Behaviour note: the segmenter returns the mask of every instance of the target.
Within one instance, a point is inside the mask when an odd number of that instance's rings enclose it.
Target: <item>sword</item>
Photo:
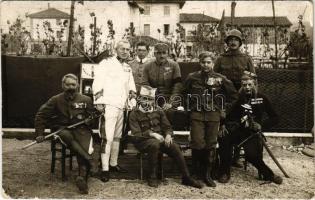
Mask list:
[[[83,120],[74,124],[61,128],[58,130],[45,136],[44,139],[47,139],[61,132],[62,130],[74,128],[80,125],[90,121],[100,116],[102,116],[100,115],[102,114],[98,115],[94,117],[89,118],[85,120]],[[37,141],[34,141],[22,147],[23,150],[38,143]]]

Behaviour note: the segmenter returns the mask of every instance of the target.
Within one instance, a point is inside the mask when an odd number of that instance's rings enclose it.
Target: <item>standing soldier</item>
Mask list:
[[[62,87],[64,92],[52,97],[44,104],[40,108],[35,117],[35,133],[37,134],[36,141],[41,143],[44,139],[44,130],[49,124],[52,130],[56,130],[71,125],[88,118],[93,111],[93,105],[92,100],[89,96],[82,95],[77,92],[78,84],[78,78],[73,74],[66,74],[62,80]],[[93,159],[89,148],[91,140],[92,132],[91,126],[87,124],[83,124],[74,128],[62,130],[58,135],[62,141],[64,143],[74,152],[76,153],[78,165],[85,165],[86,175],[85,179],[80,173],[76,180],[77,186],[82,194],[87,194],[88,192],[87,180],[91,168],[96,167],[92,159]]]
[[[236,29],[230,31],[225,39],[225,43],[226,43],[228,47],[228,51],[223,54],[217,59],[214,67],[214,71],[221,74],[225,75],[228,79],[232,81],[236,89],[239,90],[241,86],[241,76],[245,70],[250,72],[255,73],[253,63],[251,57],[245,54],[240,51],[240,47],[242,44],[242,35],[240,31]],[[242,165],[238,162],[239,158],[239,149],[235,148],[234,154],[233,165],[237,167],[242,167]]]
[[[172,138],[173,132],[170,124],[163,110],[162,110],[154,106],[155,94],[155,90],[149,86],[142,86],[141,88],[139,101],[140,102],[139,108],[132,111],[129,119],[132,136],[131,139],[139,151],[148,153],[149,165],[149,169],[150,171],[148,179],[148,185],[152,187],[158,187],[158,184],[156,171],[158,159],[158,155],[160,151],[167,154],[173,158],[178,165],[182,175],[182,184],[198,188],[202,188],[202,184],[196,181],[190,177],[188,169],[183,155],[178,145],[173,142]]]
[[[149,52],[149,46],[144,42],[140,42],[136,44],[136,48],[137,54],[136,58],[130,62],[129,63],[130,67],[131,67],[135,83],[137,91],[138,92],[139,92],[142,81],[144,65],[146,63],[149,61],[149,57],[148,59],[147,56]]]
[[[105,111],[104,119],[100,125],[100,130],[102,139],[101,152],[101,160],[102,164],[101,181],[105,182],[109,181],[109,170],[119,172],[128,172],[118,165],[118,159],[120,140],[122,134],[123,116],[124,109],[135,106],[135,104],[127,105],[130,102],[135,101],[135,94],[136,90],[131,68],[126,62],[127,58],[129,57],[130,45],[128,41],[119,41],[116,47],[117,57],[113,57],[108,59],[105,59],[99,63],[99,66],[95,68],[95,75],[93,85],[94,103],[99,111]]]
[[[151,61],[144,65],[143,78],[142,85],[147,85],[157,89],[157,94],[156,98],[157,104],[165,110],[166,110],[172,107],[172,103],[176,100],[175,96],[180,94],[182,86],[181,79],[181,74],[179,66],[177,63],[169,59],[167,59],[168,55],[168,45],[164,43],[157,43],[154,48],[154,52],[155,60]]]
[[[229,32],[227,36],[224,40],[228,47],[228,51],[224,53],[219,57],[217,59],[214,66],[214,71],[222,74],[232,81],[236,89],[239,90],[241,86],[241,77],[244,71],[249,71],[255,73],[253,62],[250,56],[249,56],[245,54],[240,51],[240,48],[242,44],[242,35],[240,31],[236,29],[234,29]]]
[[[203,169],[203,179],[207,186],[212,187],[217,186],[211,177],[211,173],[215,159],[215,153],[217,142],[217,138],[219,131],[220,121],[225,119],[225,111],[224,107],[229,103],[231,103],[237,99],[237,93],[231,81],[224,76],[213,71],[214,61],[214,55],[209,52],[204,52],[199,55],[199,60],[202,70],[189,74],[185,82],[185,92],[188,96],[188,108],[190,112],[191,126],[191,137],[192,159],[194,173],[199,173],[198,163]]]
[[[271,169],[267,166],[263,160],[263,145],[260,137],[257,133],[263,129],[269,128],[277,123],[279,119],[268,98],[262,93],[258,92],[257,85],[257,78],[256,74],[246,71],[245,71],[241,79],[242,86],[239,92],[239,98],[233,105],[230,113],[227,117],[229,120],[228,129],[230,132],[230,137],[222,143],[222,150],[226,152],[222,155],[227,156],[221,158],[223,162],[220,168],[220,174],[219,181],[222,183],[227,183],[230,179],[230,169],[232,154],[232,150],[231,148],[232,144],[239,144],[243,142],[246,160],[255,166],[260,174],[262,174],[264,180],[271,181],[277,184],[282,184],[282,178],[274,174]],[[267,114],[268,118],[262,117]],[[244,142],[249,137],[252,137],[245,142]],[[247,116],[249,112],[251,116]],[[254,120],[249,121],[250,119]]]

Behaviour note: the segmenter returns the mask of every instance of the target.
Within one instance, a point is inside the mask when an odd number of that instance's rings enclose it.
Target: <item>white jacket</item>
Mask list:
[[[104,104],[113,106],[121,109],[125,109],[127,100],[130,91],[136,91],[134,80],[131,69],[129,65],[125,63],[121,64],[116,57],[111,57],[103,60],[95,67],[94,72],[94,81],[92,86],[94,99],[94,104]]]

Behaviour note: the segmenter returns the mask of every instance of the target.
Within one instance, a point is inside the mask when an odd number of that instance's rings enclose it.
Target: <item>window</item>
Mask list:
[[[150,15],[150,6],[149,5],[145,5],[144,8],[144,15]]]
[[[144,34],[145,36],[149,36],[150,34],[150,24],[144,24]]]
[[[169,16],[170,14],[170,6],[164,6],[164,16]]]
[[[169,33],[170,25],[168,24],[164,24],[164,35],[169,35]]]
[[[56,24],[57,26],[61,25],[61,19],[56,19]]]

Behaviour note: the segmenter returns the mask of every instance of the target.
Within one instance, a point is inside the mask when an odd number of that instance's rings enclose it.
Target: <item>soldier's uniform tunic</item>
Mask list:
[[[240,89],[241,85],[241,77],[244,71],[249,71],[255,73],[253,62],[250,56],[247,55],[243,53],[239,50],[234,51],[228,50],[227,52],[222,54],[215,62],[214,71],[223,75],[233,82],[234,85],[237,90]]]
[[[198,71],[193,73],[189,74],[185,82],[185,93],[188,94],[188,106],[191,112],[190,116],[191,120],[191,148],[196,149],[202,149],[206,148],[208,149],[215,148],[217,141],[217,137],[220,123],[220,119],[222,108],[224,108],[237,99],[237,93],[231,81],[224,76],[218,73],[205,74],[203,71]],[[212,86],[209,86],[209,82],[213,81]]]
[[[256,98],[250,97],[252,98],[247,97],[244,93],[241,93],[239,98],[232,107],[230,114],[227,117],[230,122],[235,122],[228,126],[230,130],[230,137],[224,137],[220,145],[220,151],[224,151],[220,153],[221,157],[221,170],[220,170],[222,174],[230,174],[230,168],[232,156],[232,143],[237,145],[248,137],[252,134],[254,134],[250,128],[246,128],[242,122],[241,124],[241,118],[245,115],[243,107],[240,106],[243,104],[247,104],[251,105],[252,109],[252,114],[254,117],[254,121],[262,125],[263,131],[278,123],[279,119],[277,114],[274,109],[269,100],[264,94],[258,93]],[[264,163],[263,158],[263,148],[261,140],[256,136],[249,140],[243,145],[245,153],[246,160],[253,164],[263,176],[264,180],[272,180],[274,174],[270,168]],[[269,117],[263,120],[263,116],[266,113]]]
[[[143,112],[138,109],[134,109],[130,114],[129,121],[131,132],[133,136],[131,140],[139,151],[148,153],[150,172],[152,174],[157,164],[158,158],[158,154],[160,151],[167,154],[175,160],[178,165],[183,176],[190,176],[183,156],[178,145],[174,142],[168,147],[163,143],[156,139],[149,136],[150,132],[160,133],[165,139],[166,135],[172,135],[173,133],[171,126],[163,110],[155,110],[151,112]]]
[[[158,105],[162,107],[166,102],[161,98],[159,97],[164,97],[167,102],[172,96],[180,94],[182,86],[181,79],[181,74],[179,65],[175,62],[169,59],[164,63],[160,65],[157,63],[155,59],[154,60],[149,62],[144,65],[142,85],[147,85],[157,89],[156,95],[156,99],[158,99]]]
[[[50,127],[53,131],[63,127],[68,126],[88,118],[93,110],[93,104],[91,98],[82,94],[76,93],[73,99],[66,98],[65,93],[61,93],[51,98],[44,104],[40,108],[35,117],[35,130],[38,135],[43,135],[45,127]],[[71,129],[66,129],[62,131],[58,134],[62,140],[67,145],[79,154],[88,152],[90,144],[92,132],[91,127],[85,124],[79,126]]]

